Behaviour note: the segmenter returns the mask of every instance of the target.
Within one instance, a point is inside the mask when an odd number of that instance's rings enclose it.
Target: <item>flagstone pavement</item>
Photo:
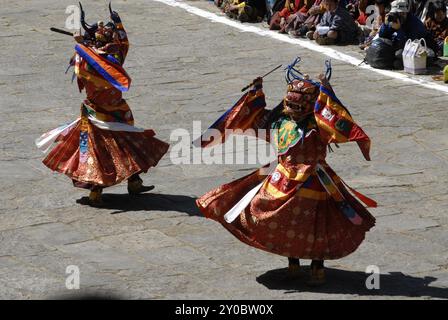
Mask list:
[[[365,241],[355,253],[343,259],[328,262],[328,284],[322,288],[308,288],[303,280],[285,281],[283,276],[287,262],[285,258],[259,251],[245,245],[234,238],[220,225],[201,216],[195,206],[195,199],[212,188],[247,174],[258,165],[173,164],[168,153],[159,165],[143,177],[146,183],[156,185],[154,192],[134,198],[128,196],[124,184],[106,190],[107,208],[97,209],[76,204],[76,200],[86,195],[85,190],[75,189],[67,177],[50,172],[41,162],[43,155],[34,145],[34,140],[41,134],[77,117],[83,96],[64,71],[73,52],[74,42],[69,36],[49,32],[49,26],[63,28],[66,18],[65,9],[72,1],[19,1],[3,0],[0,15],[0,120],[0,299],[36,299],[67,298],[89,294],[121,298],[156,299],[448,299],[448,159],[447,94],[393,79],[334,60],[332,84],[339,97],[350,109],[354,117],[372,139],[372,162],[365,161],[354,143],[342,145],[328,156],[329,164],[353,187],[378,201],[379,206],[371,211],[377,219],[377,225],[368,233]],[[160,139],[176,144],[177,140],[169,141],[172,130],[182,128],[191,132],[194,120],[201,120],[204,127],[211,123],[239,97],[241,87],[280,63],[287,64],[300,54],[305,72],[313,76],[322,71],[326,56],[294,45],[248,33],[190,14],[183,10],[149,0],[117,1],[113,5],[120,12],[131,42],[130,52],[125,66],[132,79],[131,90],[124,95],[133,110],[137,126],[154,129]],[[273,106],[281,99],[285,89],[284,74],[279,70],[265,79],[265,87],[268,103]],[[102,1],[85,3],[88,21],[106,20],[106,7]],[[367,266],[376,265],[381,273],[379,290],[368,290],[365,285]],[[66,289],[66,267],[76,265],[80,271],[80,290]],[[190,1],[191,5],[217,12],[210,2]]]

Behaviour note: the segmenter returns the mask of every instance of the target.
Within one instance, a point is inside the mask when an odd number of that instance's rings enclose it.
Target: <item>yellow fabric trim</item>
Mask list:
[[[112,85],[101,77],[94,76],[94,75],[81,68],[76,68],[78,69],[74,71],[78,77],[86,79],[86,80],[91,82],[96,86],[94,87],[108,89],[112,87]]]
[[[340,104],[336,102],[330,97],[322,93],[322,95],[325,97],[321,100],[326,100],[326,105],[330,106],[330,107],[338,112],[338,115],[342,116],[343,118],[353,122],[353,120],[352,118],[344,108],[340,106]]]
[[[276,170],[277,170],[287,177],[288,179],[296,181],[303,182],[309,177],[310,173],[306,173],[295,171],[296,170],[289,172],[282,164],[278,164],[276,168]]]
[[[280,191],[271,184],[270,184],[269,180],[267,180],[262,188],[263,189],[269,194],[275,197],[275,198],[280,199],[288,197],[289,195],[284,193]]]
[[[350,141],[345,137],[337,132],[323,121],[316,117],[315,116],[316,121],[318,124],[318,126],[325,130],[327,133],[331,133],[332,141],[330,142],[342,143]]]
[[[325,200],[329,197],[328,196],[327,192],[315,191],[311,189],[304,188],[300,188],[298,192],[298,195],[301,197],[307,198],[315,200]]]
[[[306,173],[296,172],[290,173],[282,164],[278,164],[275,170],[283,174],[287,179],[300,182],[304,182],[310,175],[310,173]],[[280,198],[280,199],[289,197],[292,193],[287,194],[279,190],[267,180],[263,186],[262,188],[268,193],[276,198]]]

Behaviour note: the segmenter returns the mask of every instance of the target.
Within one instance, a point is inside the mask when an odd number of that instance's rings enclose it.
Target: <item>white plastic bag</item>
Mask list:
[[[424,38],[412,41],[413,40],[409,39],[407,41],[402,54],[403,59],[404,71],[408,73],[415,74],[425,74],[427,70],[427,54],[428,56],[426,42]]]

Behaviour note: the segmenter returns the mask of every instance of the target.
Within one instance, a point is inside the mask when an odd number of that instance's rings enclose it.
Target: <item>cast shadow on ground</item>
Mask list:
[[[175,195],[151,193],[146,193],[134,196],[131,196],[127,194],[111,194],[105,193],[103,196],[104,204],[100,209],[116,210],[110,213],[113,214],[117,214],[132,211],[173,211],[186,213],[191,216],[202,216],[202,215],[197,207],[195,202],[196,198],[183,195]],[[88,197],[83,197],[76,202],[80,204],[85,204]]]
[[[109,293],[110,294],[100,293],[91,292],[88,292],[84,293],[72,294],[68,295],[66,294],[54,295],[47,297],[46,300],[126,300],[126,298],[115,294]]]
[[[327,283],[319,287],[310,287],[305,284],[309,270],[308,268],[304,268],[303,278],[291,280],[285,278],[286,272],[286,268],[269,271],[257,277],[256,281],[271,290],[286,290],[285,294],[297,292],[308,292],[334,294],[353,294],[361,296],[361,298],[367,298],[371,296],[412,297],[412,298],[425,296],[435,298],[448,299],[448,288],[434,287],[428,286],[433,282],[438,279],[433,277],[415,277],[398,272],[392,272],[388,274],[381,274],[380,279],[380,290],[367,290],[365,283],[367,278],[370,274],[357,271],[340,270],[331,268],[326,268]]]

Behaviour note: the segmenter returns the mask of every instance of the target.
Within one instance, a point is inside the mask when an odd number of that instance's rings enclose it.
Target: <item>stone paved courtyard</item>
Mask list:
[[[33,143],[40,134],[76,118],[83,96],[64,71],[73,52],[74,42],[70,37],[49,32],[49,26],[64,28],[66,6],[74,1],[20,1],[2,0],[0,12],[0,111],[1,115],[0,174],[0,299],[43,299],[88,294],[98,294],[137,299],[367,299],[448,298],[448,159],[447,94],[391,78],[335,60],[332,82],[337,93],[372,140],[372,162],[365,162],[355,143],[343,145],[328,157],[328,162],[348,184],[378,201],[379,206],[371,211],[377,219],[377,224],[357,251],[344,259],[328,262],[328,284],[320,288],[309,288],[300,280],[293,282],[283,280],[287,259],[250,248],[233,238],[222,226],[201,216],[194,203],[195,199],[212,188],[247,174],[258,165],[173,165],[168,153],[156,168],[143,177],[145,182],[157,185],[154,192],[132,198],[127,195],[125,183],[106,190],[107,207],[100,209],[79,205],[75,201],[87,195],[85,190],[74,188],[67,177],[50,172],[41,162],[43,155]],[[133,110],[137,126],[154,129],[161,140],[169,141],[172,129],[181,128],[191,131],[193,120],[201,120],[204,126],[210,124],[239,97],[241,87],[279,63],[287,64],[300,54],[309,75],[316,75],[322,71],[326,56],[298,46],[238,30],[151,0],[116,1],[114,5],[121,15],[131,41],[131,49],[125,66],[133,81],[130,92],[124,95]],[[265,79],[265,91],[270,105],[275,106],[285,91],[284,75],[280,70]],[[87,21],[106,20],[106,4],[102,1],[86,1]],[[381,290],[366,290],[366,268],[369,264],[378,266],[381,274]],[[80,290],[67,290],[65,284],[69,264],[80,268]],[[191,5],[218,12],[208,1],[190,1]],[[356,48],[339,48],[357,55]]]

